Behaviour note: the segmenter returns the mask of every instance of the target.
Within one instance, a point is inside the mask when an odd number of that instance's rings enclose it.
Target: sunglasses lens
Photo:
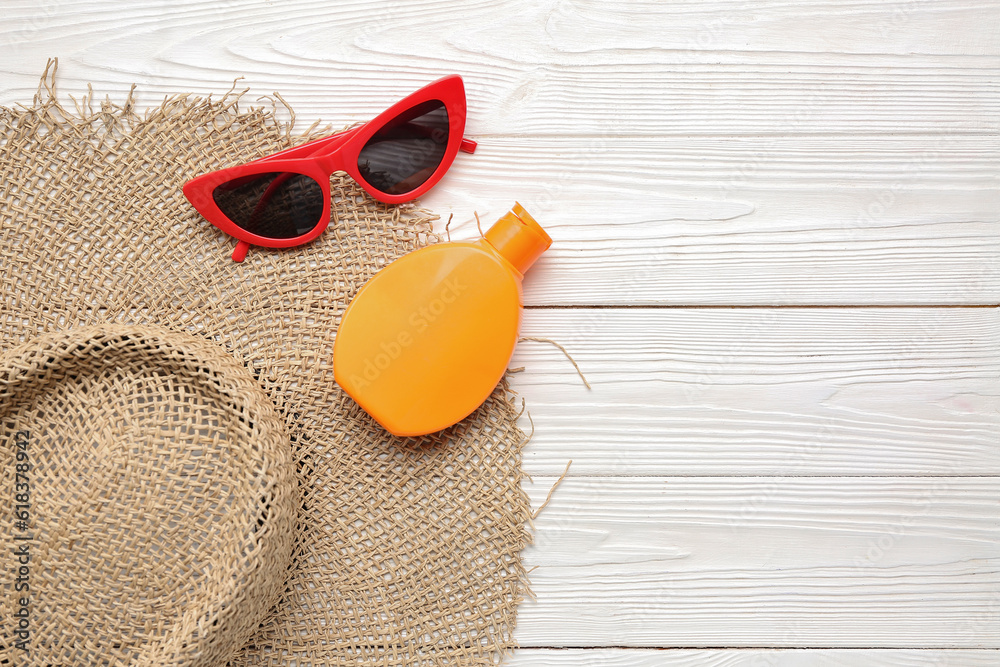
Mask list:
[[[438,100],[430,100],[412,108],[388,122],[372,136],[359,153],[358,166],[360,173],[369,184],[384,193],[395,195],[408,193],[422,185],[440,165],[448,143],[449,133],[449,119],[444,103]]]
[[[276,239],[294,238],[307,233],[318,225],[324,209],[324,192],[318,182],[305,175],[289,172],[269,172],[238,178],[219,185],[213,192],[213,199],[223,213],[240,228],[262,237]]]

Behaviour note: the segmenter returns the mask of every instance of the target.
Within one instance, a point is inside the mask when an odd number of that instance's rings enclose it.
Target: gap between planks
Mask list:
[[[979,304],[821,304],[775,304],[771,305],[761,304],[738,305],[712,304],[580,304],[524,305],[523,308],[527,310],[619,309],[650,310],[677,309],[808,309],[909,309],[932,308],[955,309],[980,308],[1000,308],[1000,303],[981,303]]]

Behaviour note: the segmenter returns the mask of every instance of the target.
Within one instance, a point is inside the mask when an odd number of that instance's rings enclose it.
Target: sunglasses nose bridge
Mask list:
[[[317,158],[317,164],[328,176],[336,171],[343,170],[343,166],[342,151],[337,150],[330,154],[322,156]]]

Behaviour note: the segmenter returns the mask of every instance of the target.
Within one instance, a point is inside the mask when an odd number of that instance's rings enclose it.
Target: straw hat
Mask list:
[[[5,619],[13,619],[5,652],[21,665],[27,650],[36,664],[62,664],[72,655],[72,664],[213,665],[225,660],[243,645],[281,591],[291,559],[297,493],[288,434],[273,405],[251,374],[218,346],[203,339],[150,326],[100,325],[43,335],[0,356],[0,459],[7,490],[5,532],[12,546],[6,557],[16,563],[14,594],[5,599]]]

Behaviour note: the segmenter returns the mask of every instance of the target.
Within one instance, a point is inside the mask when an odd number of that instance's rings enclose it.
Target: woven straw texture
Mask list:
[[[218,665],[243,645],[281,593],[292,553],[298,497],[288,434],[272,403],[250,373],[215,343],[186,334],[138,325],[100,325],[43,335],[0,356],[0,459],[4,488],[14,492],[3,523],[17,561],[19,587],[3,598],[3,619],[17,619],[4,632],[9,643],[0,654],[4,664],[27,664],[20,641],[38,665]]]
[[[358,289],[387,262],[435,240],[427,213],[378,204],[345,176],[331,179],[333,216],[328,230],[313,244],[285,251],[254,248],[243,265],[229,259],[234,242],[201,218],[182,197],[181,184],[197,174],[265,155],[294,143],[271,107],[240,109],[238,93],[211,100],[176,95],[141,117],[134,112],[131,97],[121,105],[85,99],[66,109],[56,101],[51,65],[31,107],[0,109],[0,346],[7,348],[45,332],[98,322],[151,323],[213,339],[251,370],[285,422],[300,485],[295,548],[284,591],[249,642],[231,659],[231,665],[491,665],[512,649],[517,606],[527,588],[519,553],[528,542],[529,502],[520,487],[523,434],[516,424],[518,411],[504,382],[474,415],[442,433],[420,439],[398,439],[388,434],[335,385],[332,366],[333,341],[342,312]],[[120,586],[136,586],[136,573],[121,573]]]

